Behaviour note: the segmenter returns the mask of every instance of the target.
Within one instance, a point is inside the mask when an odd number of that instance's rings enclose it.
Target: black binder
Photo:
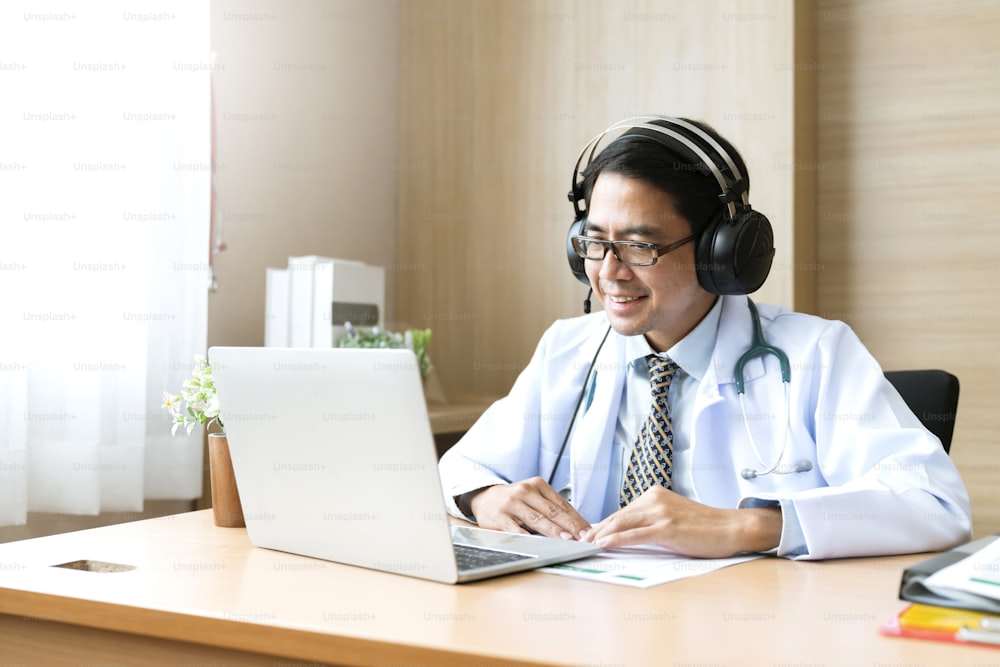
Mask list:
[[[985,597],[957,591],[952,595],[946,597],[925,587],[924,580],[935,572],[960,561],[996,540],[999,535],[990,535],[965,544],[904,569],[899,592],[899,598],[910,602],[982,612],[1000,614],[1000,600],[993,600]]]

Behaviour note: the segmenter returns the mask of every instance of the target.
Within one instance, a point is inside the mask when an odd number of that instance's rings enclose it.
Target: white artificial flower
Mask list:
[[[195,365],[192,369],[192,376],[183,381],[179,396],[163,391],[163,407],[168,410],[172,418],[171,434],[175,436],[179,427],[184,426],[189,436],[197,425],[208,423],[209,427],[214,420],[222,427],[220,403],[213,380],[211,368],[203,355],[194,355]]]

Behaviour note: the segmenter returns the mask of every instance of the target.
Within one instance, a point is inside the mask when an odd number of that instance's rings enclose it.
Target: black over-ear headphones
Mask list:
[[[696,250],[696,271],[700,285],[713,294],[749,294],[760,288],[769,273],[774,255],[772,227],[765,216],[751,208],[747,194],[748,184],[735,162],[713,136],[684,119],[662,116],[642,116],[615,123],[591,140],[584,148],[575,165],[569,199],[574,207],[575,218],[570,226],[567,238],[568,259],[572,273],[585,285],[590,286],[582,258],[573,250],[571,238],[586,231],[586,209],[581,177],[581,165],[584,170],[593,159],[602,140],[611,133],[626,129],[620,136],[641,136],[659,143],[669,150],[687,159],[694,166],[703,168],[714,176],[720,187],[720,213],[711,219],[698,238]]]

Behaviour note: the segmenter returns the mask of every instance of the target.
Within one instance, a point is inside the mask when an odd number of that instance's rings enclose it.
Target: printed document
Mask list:
[[[685,557],[657,546],[650,545],[609,550],[591,557],[553,566],[540,568],[540,571],[560,575],[640,588],[645,588],[710,572],[726,567],[763,557],[760,553],[720,559],[701,559]]]

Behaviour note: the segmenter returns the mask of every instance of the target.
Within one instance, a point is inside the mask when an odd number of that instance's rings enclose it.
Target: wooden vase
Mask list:
[[[212,505],[215,525],[222,527],[244,527],[245,523],[242,507],[237,487],[228,445],[226,433],[210,433],[208,437],[208,444]]]

